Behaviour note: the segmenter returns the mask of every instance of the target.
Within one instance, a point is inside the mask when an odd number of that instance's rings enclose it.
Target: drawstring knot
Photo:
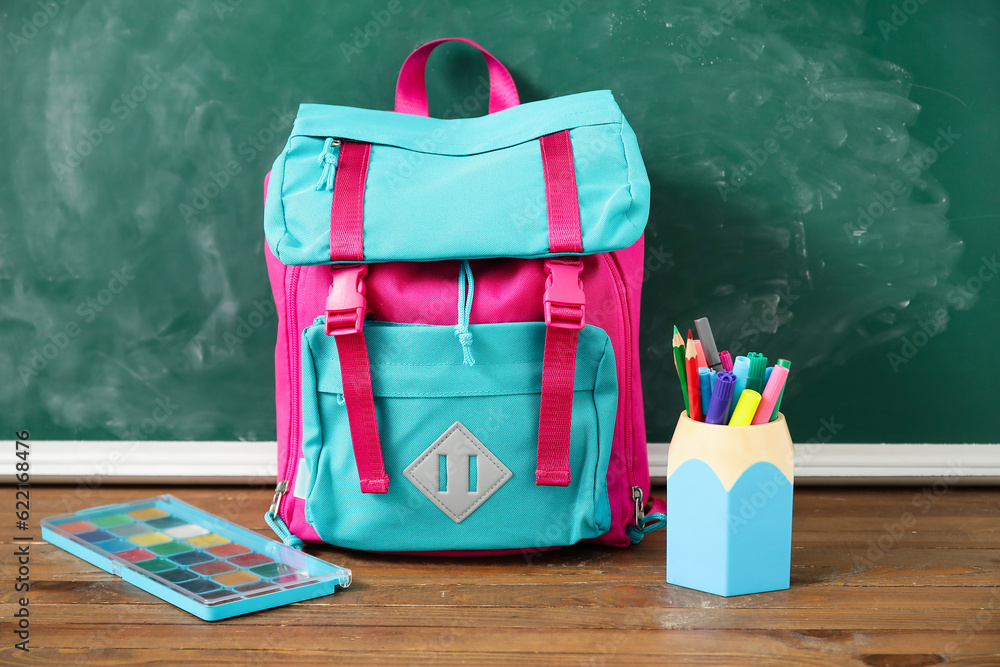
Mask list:
[[[458,325],[455,329],[455,334],[463,348],[463,364],[472,366],[476,363],[471,351],[471,345],[473,341],[473,334],[468,331],[467,325]]]
[[[316,161],[323,166],[321,174],[315,186],[315,190],[332,190],[334,186],[334,180],[336,171],[337,155],[334,148],[340,145],[340,141],[332,138],[326,138],[323,148]]]
[[[469,323],[474,291],[474,282],[471,268],[467,260],[461,260],[458,285],[458,322],[455,328],[454,334],[463,348],[463,363],[470,366],[475,364],[475,360],[472,354],[471,347],[473,340],[473,335],[469,330]]]

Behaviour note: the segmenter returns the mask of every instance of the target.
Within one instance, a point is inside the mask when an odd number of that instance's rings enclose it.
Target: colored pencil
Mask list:
[[[700,384],[696,348],[689,332],[685,357],[688,389],[689,415],[692,420],[699,421],[703,421],[703,417],[701,409],[700,390]]]
[[[673,340],[672,344],[673,348],[675,367],[677,371],[681,387],[685,410],[690,418],[685,362],[685,346],[682,338],[676,326],[674,326]]]

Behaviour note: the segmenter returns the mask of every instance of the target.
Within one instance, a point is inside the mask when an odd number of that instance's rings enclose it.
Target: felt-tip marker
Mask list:
[[[724,370],[712,331],[707,317],[703,317],[695,320],[695,326],[702,344],[707,362],[708,367],[715,371]]]

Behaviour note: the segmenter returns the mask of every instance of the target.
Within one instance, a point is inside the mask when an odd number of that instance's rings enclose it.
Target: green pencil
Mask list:
[[[690,418],[690,409],[688,397],[685,364],[685,345],[682,337],[675,324],[673,335],[673,346],[675,365],[680,383],[683,397],[685,410]]]

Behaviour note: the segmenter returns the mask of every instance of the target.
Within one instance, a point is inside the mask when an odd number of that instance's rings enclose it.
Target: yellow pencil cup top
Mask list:
[[[669,448],[667,478],[684,462],[691,459],[701,459],[714,470],[726,489],[730,489],[742,473],[756,462],[766,461],[772,463],[786,476],[789,482],[793,482],[793,445],[784,416],[780,413],[775,421],[758,425],[736,426],[707,424],[690,419],[685,412],[681,412]]]

